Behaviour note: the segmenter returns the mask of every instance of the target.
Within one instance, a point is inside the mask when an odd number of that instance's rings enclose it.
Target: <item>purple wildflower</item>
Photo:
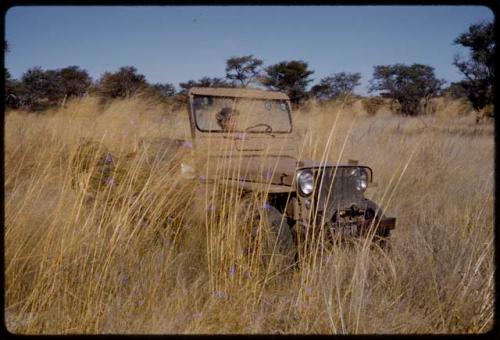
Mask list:
[[[104,160],[106,164],[114,163],[113,162],[113,158],[111,154],[109,153],[107,153],[105,157],[105,160]]]
[[[312,288],[308,287],[306,288],[306,292],[309,296],[312,292]]]
[[[120,285],[123,286],[127,285],[129,281],[129,276],[125,273],[121,273],[119,276]]]
[[[214,295],[217,299],[221,299],[225,298],[225,296],[224,292],[220,291],[215,291]]]
[[[265,202],[263,205],[263,209],[268,210],[272,207],[268,202]]]
[[[184,147],[188,148],[192,148],[193,146],[192,142],[190,141],[184,141],[182,145]]]
[[[209,204],[209,207],[208,205],[207,210],[211,212],[215,211],[215,206],[213,204]]]
[[[113,177],[109,177],[108,179],[107,177],[106,184],[106,185],[111,186],[115,185],[114,184],[114,179]]]
[[[269,169],[265,171],[264,175],[265,179],[269,179],[268,180],[272,178],[272,174],[270,170]]]
[[[236,266],[234,265],[230,267],[229,273],[230,277],[234,277],[234,276],[236,273]]]
[[[207,176],[202,175],[199,177],[201,182],[205,182],[207,178],[205,177]]]

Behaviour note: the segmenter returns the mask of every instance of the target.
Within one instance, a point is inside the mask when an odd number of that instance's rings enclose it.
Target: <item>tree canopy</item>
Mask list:
[[[62,85],[62,79],[59,73],[54,70],[44,70],[40,67],[34,67],[28,70],[21,76],[21,86],[19,95],[20,95],[25,105],[32,106],[41,100],[46,100],[50,102],[56,102],[64,97],[64,89]]]
[[[64,95],[67,97],[76,96],[81,96],[85,94],[92,83],[92,80],[87,71],[81,69],[77,66],[68,66],[70,67],[63,68],[58,71],[60,77],[61,85],[63,88]]]
[[[453,63],[466,78],[459,83],[467,94],[468,98],[477,111],[488,105],[493,103],[494,89],[495,61],[494,63],[495,49],[494,30],[493,23],[478,23],[470,26],[467,32],[461,34],[454,40],[455,44],[461,45],[469,49],[469,55],[468,60],[456,55]]]
[[[261,72],[261,68],[263,61],[254,57],[253,55],[246,55],[248,56],[234,57],[229,58],[226,62],[226,78],[232,81],[236,86],[236,84],[243,87],[247,86],[258,77],[260,76]]]
[[[170,97],[174,96],[176,92],[175,87],[173,84],[167,83],[157,83],[152,85],[152,87],[156,93],[163,97]]]
[[[436,78],[434,72],[434,68],[428,65],[418,64],[407,65],[398,63],[393,65],[382,65],[374,66],[373,78],[370,81],[369,92],[379,91],[382,97],[389,97],[398,100],[401,106],[401,113],[409,115],[416,115],[420,113],[420,104],[421,100],[427,97],[437,95],[445,81]]]
[[[133,66],[126,66],[121,68],[117,71],[112,73],[110,72],[105,72],[101,77],[98,83],[98,91],[101,96],[105,98],[128,98],[136,94],[141,90],[143,90],[148,86],[144,75],[138,73],[136,68]]]
[[[340,72],[333,75],[322,78],[318,84],[312,87],[311,92],[313,96],[319,99],[329,99],[346,96],[352,94],[354,90],[354,88],[360,85],[361,73],[352,73]]]
[[[266,75],[260,78],[261,83],[269,89],[283,91],[288,95],[293,103],[300,103],[307,95],[306,86],[314,79],[310,79],[310,76],[315,72],[308,69],[308,63],[300,60],[293,60],[291,61],[285,61],[269,66],[265,69]]]

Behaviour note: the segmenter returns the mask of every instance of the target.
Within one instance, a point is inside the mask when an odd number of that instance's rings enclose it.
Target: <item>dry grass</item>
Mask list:
[[[318,243],[314,253],[302,260],[300,268],[277,276],[238,254],[238,219],[234,212],[240,203],[238,193],[224,186],[211,193],[212,203],[203,199],[206,187],[180,178],[175,167],[165,167],[140,146],[139,139],[146,137],[186,138],[189,134],[186,112],[170,112],[168,108],[137,100],[115,102],[102,109],[92,97],[70,103],[67,108],[39,116],[10,111],[5,118],[5,311],[7,327],[11,332],[24,334],[103,333],[475,333],[488,331],[493,324],[493,220],[493,126],[484,123],[476,126],[472,115],[455,115],[441,107],[435,115],[418,118],[396,117],[381,109],[376,116],[366,116],[359,101],[346,107],[336,103],[320,107],[313,103],[303,112],[295,112],[296,133],[303,158],[327,159],[334,162],[355,159],[372,167],[378,187],[369,188],[366,195],[387,209],[388,214],[398,218],[397,230],[393,233],[391,251],[386,253],[362,240],[354,245],[336,244],[327,248]],[[89,199],[71,187],[71,160],[82,137],[100,141],[109,148],[126,170],[121,181],[100,191],[95,199]],[[125,155],[136,152],[132,163]]]

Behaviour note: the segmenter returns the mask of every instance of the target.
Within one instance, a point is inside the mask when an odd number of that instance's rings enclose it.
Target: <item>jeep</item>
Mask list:
[[[297,136],[293,133],[292,108],[289,97],[284,93],[252,89],[230,88],[195,88],[188,91],[188,106],[191,140],[153,139],[142,141],[148,152],[152,152],[156,165],[159,154],[170,165],[174,149],[182,156],[178,169],[184,179],[202,184],[201,188],[211,185],[235,188],[240,198],[236,210],[241,228],[250,226],[251,230],[243,230],[243,251],[247,254],[255,250],[257,229],[265,228],[265,239],[259,238],[265,254],[284,259],[287,266],[295,262],[314,241],[325,237],[332,241],[337,235],[342,239],[368,235],[384,246],[391,232],[395,228],[396,218],[386,217],[378,206],[363,195],[373,179],[372,169],[350,160],[347,164],[333,164],[320,161],[300,159]],[[85,141],[80,146],[73,160],[74,187],[84,187],[78,179],[85,173],[93,173],[90,178],[96,189],[116,182],[117,170],[114,159],[105,147],[96,142]],[[198,207],[209,201],[205,194],[215,190],[203,190],[195,195],[194,206]],[[101,157],[91,156],[97,164],[90,165],[89,155],[96,155],[102,153]],[[132,160],[137,153],[126,155],[126,160]]]
[[[255,213],[268,221],[280,247],[273,249],[292,254],[306,241],[309,230],[317,233],[323,228],[327,235],[361,236],[371,232],[373,237],[384,244],[395,226],[396,218],[386,217],[375,203],[364,197],[364,193],[373,178],[373,170],[367,166],[358,165],[356,161],[351,161],[347,164],[333,164],[312,160],[300,160],[297,140],[293,132],[292,109],[289,97],[283,93],[251,89],[229,88],[191,88],[189,92],[189,115],[192,138],[192,147],[207,158],[202,171],[198,173],[205,182],[221,182],[239,188],[244,196],[261,193],[264,197],[264,205]],[[244,213],[252,215],[253,208],[243,206]],[[193,170],[191,166],[185,165],[184,169]],[[241,199],[245,203],[251,200]]]

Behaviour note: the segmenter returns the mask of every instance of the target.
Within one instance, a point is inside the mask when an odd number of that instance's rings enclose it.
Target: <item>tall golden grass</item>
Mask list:
[[[488,331],[493,323],[494,224],[493,189],[493,127],[487,123],[476,125],[472,115],[459,114],[447,104],[439,106],[435,115],[416,118],[397,117],[382,109],[375,117],[364,113],[361,102],[320,105],[313,103],[293,114],[301,158],[344,162],[353,158],[373,168],[376,185],[365,194],[398,219],[388,253],[362,240],[351,244],[335,243],[327,247],[318,240],[298,266],[279,275],[259,265],[258,259],[241,256],[240,223],[237,213],[242,205],[239,192],[224,185],[208,186],[178,177],[178,166],[166,166],[153,151],[141,146],[141,138],[190,138],[187,113],[138,99],[116,101],[102,108],[93,97],[69,102],[68,106],[37,115],[10,110],[5,117],[5,314],[8,331],[21,334],[170,333],[317,333],[337,334],[382,333],[478,333]],[[125,169],[120,180],[100,190],[91,198],[72,186],[71,160],[83,138],[99,141],[111,151],[117,163]],[[83,186],[90,184],[88,177],[82,179]],[[257,196],[253,203],[263,204]]]

